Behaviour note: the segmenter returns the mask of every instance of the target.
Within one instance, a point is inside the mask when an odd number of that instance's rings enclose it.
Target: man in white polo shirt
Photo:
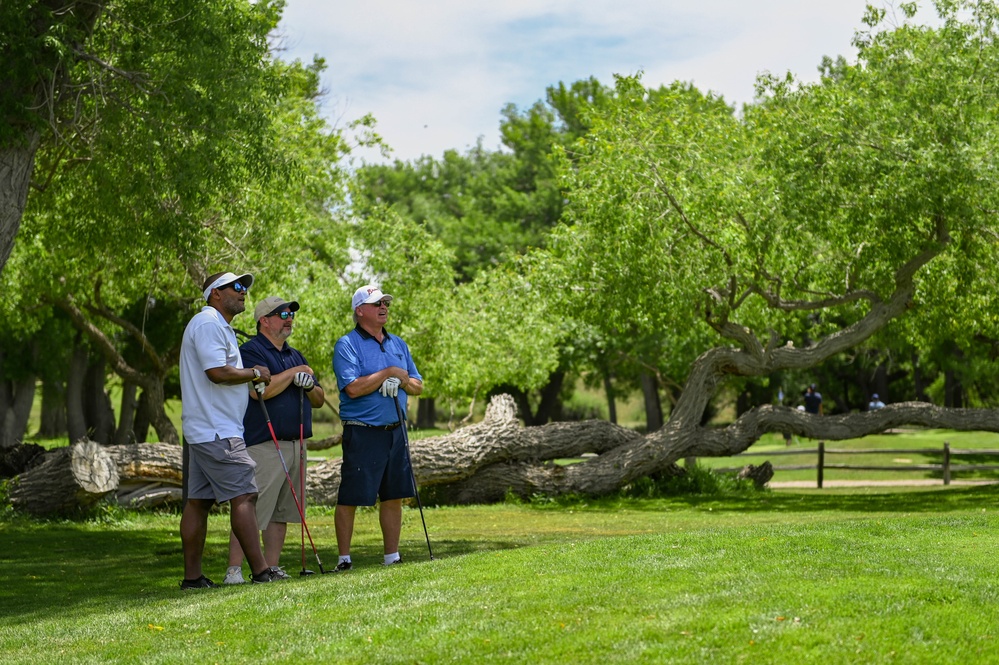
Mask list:
[[[280,576],[265,563],[258,537],[255,514],[257,488],[254,478],[254,463],[247,453],[243,437],[243,417],[248,401],[247,383],[269,384],[271,376],[267,366],[243,367],[231,320],[245,309],[245,294],[254,281],[252,275],[227,272],[210,276],[203,285],[203,295],[207,304],[189,323],[184,332],[180,356],[183,431],[190,457],[187,473],[187,500],[183,509],[180,527],[184,557],[185,576],[180,589],[207,588],[217,586],[202,573],[202,557],[206,539],[208,514],[214,503],[230,501],[230,524],[251,566],[253,583],[271,582]]]

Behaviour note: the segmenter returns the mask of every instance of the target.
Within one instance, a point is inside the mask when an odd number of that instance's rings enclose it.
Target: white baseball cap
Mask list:
[[[352,298],[352,310],[362,305],[377,302],[384,299],[387,303],[393,301],[393,296],[383,293],[378,286],[370,285],[363,286],[356,290]]]
[[[240,275],[237,275],[231,272],[227,272],[222,274],[204,289],[203,294],[205,300],[208,301],[212,290],[223,287],[238,281],[248,290],[252,285],[254,280],[253,275],[248,273]]]

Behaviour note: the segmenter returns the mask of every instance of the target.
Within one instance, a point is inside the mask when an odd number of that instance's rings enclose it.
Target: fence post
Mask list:
[[[823,487],[824,454],[825,454],[823,441],[819,441],[818,446],[817,480],[817,485],[818,489],[822,489]]]
[[[951,467],[949,442],[944,442],[943,446],[944,450],[943,459],[943,484],[946,486],[950,484],[951,478]]]

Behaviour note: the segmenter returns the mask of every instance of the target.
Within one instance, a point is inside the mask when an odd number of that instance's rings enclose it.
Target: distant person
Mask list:
[[[790,431],[783,431],[782,436],[784,440],[786,446],[790,446],[792,443],[792,435]],[[785,397],[782,388],[779,388],[777,397],[778,405],[783,406],[784,398]]]
[[[402,523],[402,500],[416,495],[404,431],[406,397],[421,395],[423,384],[405,341],[384,329],[392,296],[384,293],[375,285],[358,288],[351,299],[356,327],[336,342],[333,357],[333,365],[340,392],[340,415],[343,427],[341,479],[334,518],[339,557],[335,572],[346,572],[352,569],[350,550],[357,506],[373,506],[379,500],[379,521],[383,537],[384,565],[400,564],[402,560],[398,550]],[[397,398],[403,416],[401,422],[396,407]]]
[[[301,520],[295,500],[296,495],[301,508],[305,512],[304,468],[302,464],[305,454],[299,444],[312,437],[312,409],[322,407],[326,398],[323,389],[315,381],[313,371],[302,354],[286,342],[293,332],[295,316],[300,310],[299,303],[272,296],[260,301],[253,310],[258,334],[239,347],[244,363],[268,367],[272,378],[262,395],[283,456],[284,464],[276,448],[255,391],[250,391],[250,399],[243,420],[248,453],[256,464],[255,477],[259,490],[256,506],[257,527],[262,533],[263,553],[267,563],[281,580],[289,576],[279,566],[279,560],[285,541],[288,523],[300,524]],[[229,565],[223,584],[240,584],[244,582],[241,565],[244,554],[234,533],[230,533]],[[294,495],[285,474],[285,466],[296,487]]]
[[[885,402],[881,401],[878,394],[874,393],[870,402],[868,406],[869,410],[872,411],[881,409],[885,407]]]
[[[804,406],[804,410],[808,413],[818,415],[823,415],[823,400],[821,395],[817,390],[815,384],[811,384],[806,390],[803,396]]]
[[[179,364],[182,404],[182,428],[190,458],[185,478],[187,493],[180,524],[185,573],[180,589],[208,588],[218,586],[202,573],[202,558],[206,540],[209,511],[215,503],[230,502],[230,524],[250,564],[253,583],[267,583],[279,578],[276,570],[267,565],[262,552],[256,526],[255,507],[257,488],[254,477],[254,463],[247,452],[244,440],[243,418],[249,398],[246,383],[270,383],[270,369],[261,365],[244,369],[231,320],[244,310],[246,293],[254,281],[252,275],[227,272],[210,276],[203,285],[203,295],[207,304],[188,324],[183,335]]]

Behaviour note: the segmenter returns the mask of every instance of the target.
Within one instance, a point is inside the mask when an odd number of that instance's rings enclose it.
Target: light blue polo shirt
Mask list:
[[[356,420],[374,426],[391,425],[399,421],[394,398],[382,396],[378,390],[358,398],[350,398],[345,391],[346,386],[359,378],[370,375],[391,366],[404,368],[410,377],[423,381],[418,372],[407,345],[401,338],[389,334],[387,330],[383,330],[384,340],[380,343],[369,333],[357,325],[351,332],[336,341],[332,362],[340,393],[340,420]],[[399,401],[404,417],[406,413],[406,398],[400,397]]]

